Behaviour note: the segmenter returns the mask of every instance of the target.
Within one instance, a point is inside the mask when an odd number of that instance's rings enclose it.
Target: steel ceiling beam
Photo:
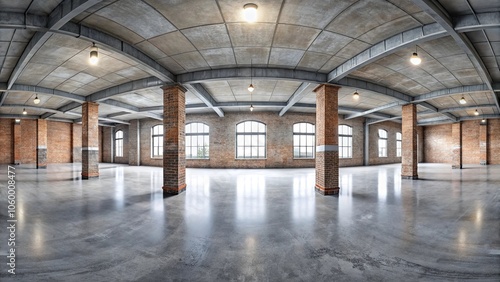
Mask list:
[[[489,91],[488,87],[484,84],[483,84],[478,85],[463,86],[452,88],[433,91],[431,92],[414,97],[413,102],[418,103],[437,98],[450,96],[452,95],[466,93],[480,92]]]
[[[439,108],[438,112],[452,112],[464,110],[470,110],[484,108],[494,108],[497,106],[494,104],[479,104],[481,105],[470,106],[456,107],[440,109]]]
[[[279,116],[283,116],[292,106],[298,102],[308,93],[304,91],[310,86],[310,83],[302,83],[295,91],[292,95],[288,100],[285,107],[280,111]]]
[[[432,105],[427,102],[420,102],[418,104],[434,112],[439,113],[444,116],[448,118],[453,121],[458,121],[458,118],[452,114],[448,112],[439,112],[439,109],[436,107]]]
[[[380,106],[372,109],[357,113],[349,115],[348,115],[343,119],[347,120],[355,118],[364,116],[380,111],[398,106],[401,106],[407,103],[400,101],[396,101],[398,102],[395,102]]]
[[[141,79],[125,83],[102,90],[94,93],[86,97],[86,101],[98,102],[104,100],[108,99],[114,96],[130,92],[152,88],[160,88],[164,83],[163,81],[155,77],[149,77],[147,78]]]
[[[214,104],[218,104],[215,100],[202,84],[196,83],[192,83],[194,84],[185,84],[184,86],[191,92],[195,95],[204,103],[210,108],[214,110],[217,114],[220,117],[224,117],[224,112],[219,107]]]
[[[366,81],[353,78],[344,78],[339,80],[336,84],[343,86],[347,86],[355,88],[359,90],[365,90],[375,92],[387,96],[394,98],[400,101],[409,102],[413,101],[413,96],[394,90],[390,88]]]

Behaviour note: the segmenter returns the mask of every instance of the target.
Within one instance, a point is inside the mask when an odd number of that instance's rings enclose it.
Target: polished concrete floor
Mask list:
[[[188,190],[181,195],[165,198],[162,193],[162,169],[153,167],[132,167],[110,164],[101,164],[99,179],[81,180],[79,164],[50,165],[46,170],[38,170],[28,166],[17,166],[17,225],[16,276],[7,273],[7,222],[7,166],[0,166],[1,209],[0,222],[1,281],[310,281],[454,281],[459,280],[500,281],[500,166],[470,166],[460,170],[452,170],[448,164],[419,164],[420,181],[400,180],[400,165],[347,168],[341,168],[341,194],[337,196],[322,196],[314,192],[314,169],[187,169]]]

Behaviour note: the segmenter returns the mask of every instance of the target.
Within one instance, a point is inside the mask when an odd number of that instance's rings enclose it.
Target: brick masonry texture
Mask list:
[[[21,142],[14,145],[20,147],[20,164],[36,164],[37,155],[36,151],[37,145],[37,120],[26,120],[22,119],[21,122]]]
[[[445,125],[426,126],[424,130],[425,138],[425,142],[424,146],[425,148],[424,161],[430,163],[451,163],[452,151],[451,124],[443,124]]]
[[[100,138],[101,143],[102,143],[100,147],[101,149],[101,161],[106,163],[110,163],[113,162],[112,155],[112,144],[113,128],[109,127],[102,127],[100,128],[101,136],[101,140]]]
[[[47,120],[42,119],[38,119],[37,122],[37,168],[45,168],[47,165]]]
[[[98,104],[91,102],[85,102],[82,106],[82,178],[87,179],[85,178],[97,177],[99,174],[99,170],[98,166],[99,160],[99,150],[87,150],[87,148],[99,148],[99,137],[98,114]]]
[[[10,119],[0,119],[0,164],[12,164],[14,161],[14,148],[13,144],[14,134],[14,121]]]
[[[480,164],[482,165],[486,165],[488,164],[487,155],[488,136],[487,131],[488,127],[486,122],[486,124],[481,124],[479,127],[479,136],[480,154],[479,152],[480,158]]]
[[[460,123],[453,123],[452,126],[452,168],[462,168],[462,124]]]
[[[476,120],[474,121],[462,122],[462,148],[464,148],[462,151],[462,163],[467,164],[480,164],[480,140],[479,136],[480,130],[480,120]],[[467,148],[475,148],[471,150]]]
[[[113,141],[115,140],[115,133],[120,130],[123,132],[123,156],[121,157],[116,156],[116,146],[113,146],[113,150],[114,160],[115,163],[128,164],[129,162],[129,126],[127,125],[120,124],[115,127],[113,131],[113,135],[110,136]]]
[[[82,126],[78,124],[72,124],[71,126],[72,134],[71,138],[72,142],[72,151],[71,162],[78,163],[82,162],[82,148],[81,150],[82,144],[82,137],[81,139],[82,133]]]
[[[398,132],[402,133],[402,125],[398,123],[390,122],[383,122],[370,125],[369,130],[369,165],[376,165],[396,163],[401,163],[401,157],[396,157],[396,133]],[[387,157],[379,157],[378,142],[378,129],[382,129],[387,131]]]
[[[129,165],[137,166],[140,165],[140,161],[138,158],[138,137],[137,135],[140,130],[139,125],[140,127],[140,120],[132,120],[130,121],[130,125],[128,128],[128,140],[127,144],[128,148],[128,160]]]
[[[416,104],[409,104],[402,107],[402,158],[402,168],[401,173],[402,177],[414,179],[418,177],[418,173],[417,166],[418,162],[417,153],[417,133]]]
[[[488,160],[488,164],[500,164],[500,119],[495,119],[491,120],[488,120],[488,146],[487,150]]]
[[[72,150],[72,124],[59,122],[48,121],[47,128],[48,132],[47,139],[47,163],[67,163],[72,162],[71,158]]]

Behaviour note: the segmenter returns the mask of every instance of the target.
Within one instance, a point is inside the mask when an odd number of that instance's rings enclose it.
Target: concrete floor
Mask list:
[[[0,223],[1,281],[221,281],[226,280],[249,281],[450,281],[461,280],[500,281],[500,166],[471,166],[461,170],[451,170],[450,165],[419,164],[419,181],[400,180],[400,165],[347,168],[341,168],[341,196],[324,196],[314,193],[314,169],[227,170],[210,169],[187,169],[187,192],[177,196],[164,198],[162,192],[162,169],[153,167],[132,167],[110,164],[100,165],[101,178],[81,181],[79,165],[51,165],[44,171],[25,166],[17,166],[17,266],[15,279],[6,272],[7,237],[6,226],[7,217],[6,198],[7,166],[0,166],[1,200]]]

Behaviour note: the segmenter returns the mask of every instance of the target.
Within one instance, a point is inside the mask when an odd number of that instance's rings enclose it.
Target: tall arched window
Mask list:
[[[255,121],[246,121],[241,123],[237,124],[236,129],[236,157],[244,159],[247,158],[266,158],[266,125],[263,123]]]
[[[402,134],[399,132],[397,132],[396,135],[396,146],[397,144],[396,151],[396,155],[397,157],[401,157],[402,155]]]
[[[209,159],[209,126],[202,123],[190,123],[185,126],[186,142],[186,159]]]
[[[124,131],[120,130],[115,133],[115,156],[118,157],[123,157],[123,132]]]
[[[379,129],[378,132],[378,137],[379,137],[378,141],[379,157],[387,157],[387,131],[382,129]]]
[[[163,155],[163,125],[157,125],[152,127],[151,134],[152,145],[151,156],[154,157],[162,157]]]
[[[339,125],[338,128],[338,134],[339,154],[339,158],[352,158],[352,127],[347,125]]]
[[[293,125],[293,152],[294,158],[314,158],[315,138],[315,125],[310,123],[297,123]]]

